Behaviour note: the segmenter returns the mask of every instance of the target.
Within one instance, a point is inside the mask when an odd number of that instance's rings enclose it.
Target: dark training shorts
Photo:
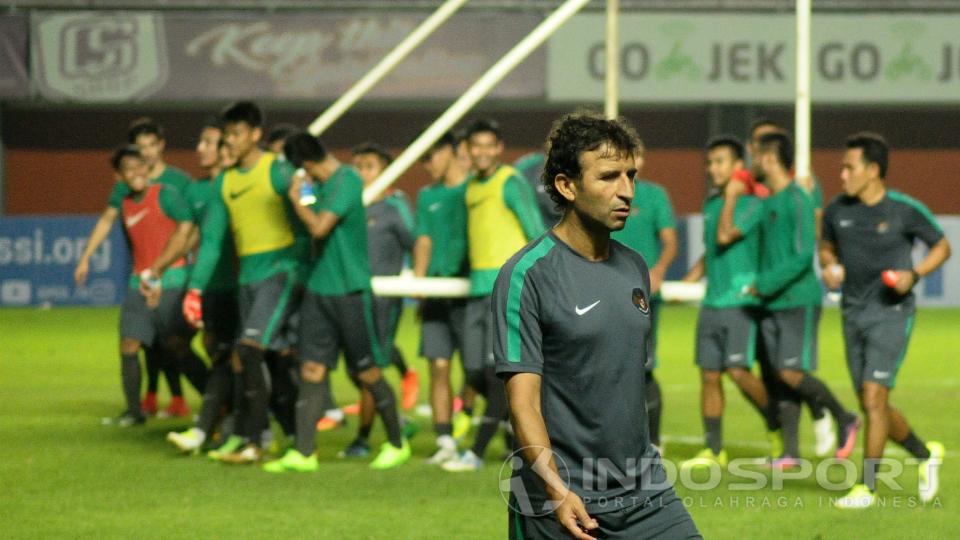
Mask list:
[[[420,355],[430,360],[439,359],[451,359],[455,351],[460,350],[462,354],[465,308],[465,301],[460,299],[430,298],[424,301],[422,308],[421,343]]]
[[[310,361],[324,364],[331,370],[336,368],[340,352],[343,351],[348,371],[352,376],[372,368],[385,366],[384,358],[390,358],[380,353],[375,337],[370,291],[366,291],[340,295],[322,296],[307,291],[303,298],[300,311],[299,356],[304,361]]]
[[[147,306],[145,297],[138,290],[128,289],[121,307],[119,326],[120,337],[139,340],[144,346],[152,346],[157,339],[172,335],[185,336],[191,336],[193,331],[184,318],[182,311],[182,302],[185,292],[183,288],[162,289],[159,305],[152,310]]]
[[[290,345],[284,338],[291,315],[298,310],[300,292],[294,271],[284,271],[261,281],[240,286],[239,301],[241,317],[241,338],[255,341],[266,350],[282,350]]]
[[[699,315],[696,336],[696,364],[703,370],[720,372],[732,368],[751,369],[755,358],[755,346],[757,331],[756,313],[749,307],[718,308],[702,307]]]
[[[864,382],[874,382],[892,389],[895,385],[897,375],[906,353],[915,318],[915,308],[913,304],[904,302],[900,304],[865,308],[845,308],[842,313],[844,338],[846,349],[847,362],[855,391],[859,394]]]
[[[777,371],[790,370],[807,372],[817,370],[818,348],[818,331],[821,308],[817,305],[762,312],[760,328],[768,353],[771,366]]]

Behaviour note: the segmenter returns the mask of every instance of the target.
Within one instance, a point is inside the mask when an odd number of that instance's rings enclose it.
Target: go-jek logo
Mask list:
[[[34,71],[40,75],[40,90],[49,99],[72,99],[84,101],[117,101],[147,96],[163,84],[167,76],[167,60],[159,19],[150,14],[71,14],[38,15],[34,23],[34,31],[39,38],[34,41]]]

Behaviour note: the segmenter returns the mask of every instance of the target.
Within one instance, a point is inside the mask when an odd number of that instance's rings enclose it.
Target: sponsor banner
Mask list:
[[[30,89],[30,80],[27,59],[28,37],[28,20],[26,16],[8,15],[0,15],[0,99],[7,98],[19,98],[28,96]]]
[[[90,260],[88,277],[84,288],[74,285],[74,269],[86,245],[87,236],[96,224],[97,216],[48,217],[37,216],[33,217],[0,217],[0,306],[51,305],[115,305],[122,301],[130,271],[127,246],[120,226],[115,226],[107,239],[94,253]]]
[[[750,14],[628,13],[620,16],[620,98],[627,102],[697,102],[785,103],[795,101],[795,17],[791,14]],[[812,98],[815,103],[954,103],[960,101],[960,41],[956,30],[960,25],[960,14],[913,14],[879,15],[813,14],[811,57]],[[604,16],[600,14],[577,15],[548,42],[547,96],[556,101],[603,100],[605,71]]]
[[[255,15],[251,14],[120,12],[84,12],[52,13],[40,12],[33,14],[33,64],[38,91],[45,98],[57,101],[112,102],[142,99],[169,101],[251,99],[328,101],[337,98],[415,29],[425,16],[413,14],[337,13]],[[458,98],[476,79],[542,20],[536,14],[513,14],[509,17],[487,13],[460,13],[451,18],[368,94],[368,99]],[[495,97],[543,97],[546,55],[542,50],[535,53],[490,93]]]

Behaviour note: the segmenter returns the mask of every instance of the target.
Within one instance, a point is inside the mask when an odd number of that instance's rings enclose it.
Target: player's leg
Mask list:
[[[158,411],[157,395],[160,376],[162,358],[160,353],[153,345],[143,347],[144,356],[147,379],[147,386],[145,395],[141,403],[141,409],[144,414],[148,416],[156,415]]]
[[[789,436],[792,440],[798,440],[798,430],[800,411],[799,399],[793,391],[778,377],[772,358],[774,350],[770,348],[776,346],[776,325],[772,322],[770,312],[760,308],[753,310],[753,315],[757,323],[758,332],[755,342],[755,356],[760,368],[761,379],[767,392],[771,408],[776,416],[779,429],[767,432],[767,438],[770,444],[769,456],[773,459],[780,457],[784,452],[784,439]]]
[[[726,353],[723,359],[723,366],[727,374],[750,404],[755,408],[764,420],[766,429],[769,432],[780,429],[777,409],[772,402],[762,381],[751,372],[756,354],[756,340],[758,332],[758,323],[752,311],[745,308],[733,308],[727,310],[722,322],[726,332]]]
[[[145,418],[140,408],[141,372],[139,353],[142,346],[153,342],[156,336],[149,309],[143,296],[137,290],[128,290],[121,308],[119,324],[120,340],[119,346],[120,360],[121,384],[126,406],[124,411],[115,418],[104,418],[101,423],[123,427],[145,423]]]
[[[175,380],[179,383],[179,374],[183,373],[200,395],[204,394],[209,372],[209,368],[191,348],[190,342],[195,332],[184,319],[181,308],[184,289],[163,289],[159,304],[154,311],[154,316],[165,354],[168,360],[166,364],[176,370]],[[190,412],[181,392],[179,396],[174,393],[170,406],[164,411],[171,416],[187,416]]]
[[[473,414],[477,395],[486,394],[485,379],[483,374],[485,343],[486,336],[485,329],[488,305],[484,297],[467,299],[464,309],[463,342],[461,353],[464,375],[464,386],[462,394],[464,416],[459,415],[454,421],[454,437],[459,439],[465,435],[470,427],[470,418]]]
[[[287,347],[282,351],[270,352],[266,355],[268,372],[270,376],[270,395],[269,408],[280,427],[284,435],[291,438],[295,436],[295,408],[298,397],[298,378],[299,365],[291,348]]]
[[[726,462],[726,456],[722,448],[722,416],[724,405],[724,400],[721,377],[723,362],[723,343],[725,336],[721,324],[723,310],[705,307],[700,310],[696,331],[695,362],[700,371],[701,399],[701,412],[705,441],[705,447],[693,458],[684,462],[681,466],[685,468],[709,466],[713,463]]]
[[[440,299],[428,299],[423,302],[421,333],[421,355],[427,358],[430,364],[430,401],[437,447],[436,452],[426,461],[430,464],[440,464],[457,456],[457,446],[453,437],[452,416],[452,393],[450,381],[450,375],[456,336],[451,319],[451,302]]]

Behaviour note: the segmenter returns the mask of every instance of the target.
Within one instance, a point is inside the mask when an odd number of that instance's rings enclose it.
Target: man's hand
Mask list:
[[[755,181],[749,171],[742,169],[738,169],[733,174],[730,180],[724,188],[724,196],[728,198],[736,197],[743,194],[752,194]]]
[[[87,279],[89,271],[89,261],[85,258],[81,258],[78,263],[75,269],[74,275],[75,283],[79,286],[84,285]]]
[[[192,326],[199,329],[203,327],[202,318],[202,311],[201,292],[197,289],[189,289],[186,294],[183,300],[182,307],[183,314],[188,323]]]
[[[845,270],[843,266],[839,264],[833,264],[823,269],[822,276],[824,283],[829,290],[839,290],[841,287],[845,277]]]
[[[650,292],[651,296],[656,294],[659,292],[663,282],[666,269],[662,268],[654,267],[650,269]]]
[[[892,288],[899,295],[905,295],[910,292],[917,282],[914,272],[910,270],[900,270],[891,271],[896,275],[896,280]]]
[[[583,540],[590,540],[594,538],[586,532],[595,529],[599,526],[597,521],[588,515],[583,502],[579,496],[571,491],[567,490],[557,498],[551,497],[556,506],[554,512],[557,520],[566,530],[569,534],[575,538]]]
[[[300,193],[303,183],[306,181],[305,174],[302,169],[299,169],[292,175],[289,189],[288,190],[288,198],[296,205],[300,205]]]

